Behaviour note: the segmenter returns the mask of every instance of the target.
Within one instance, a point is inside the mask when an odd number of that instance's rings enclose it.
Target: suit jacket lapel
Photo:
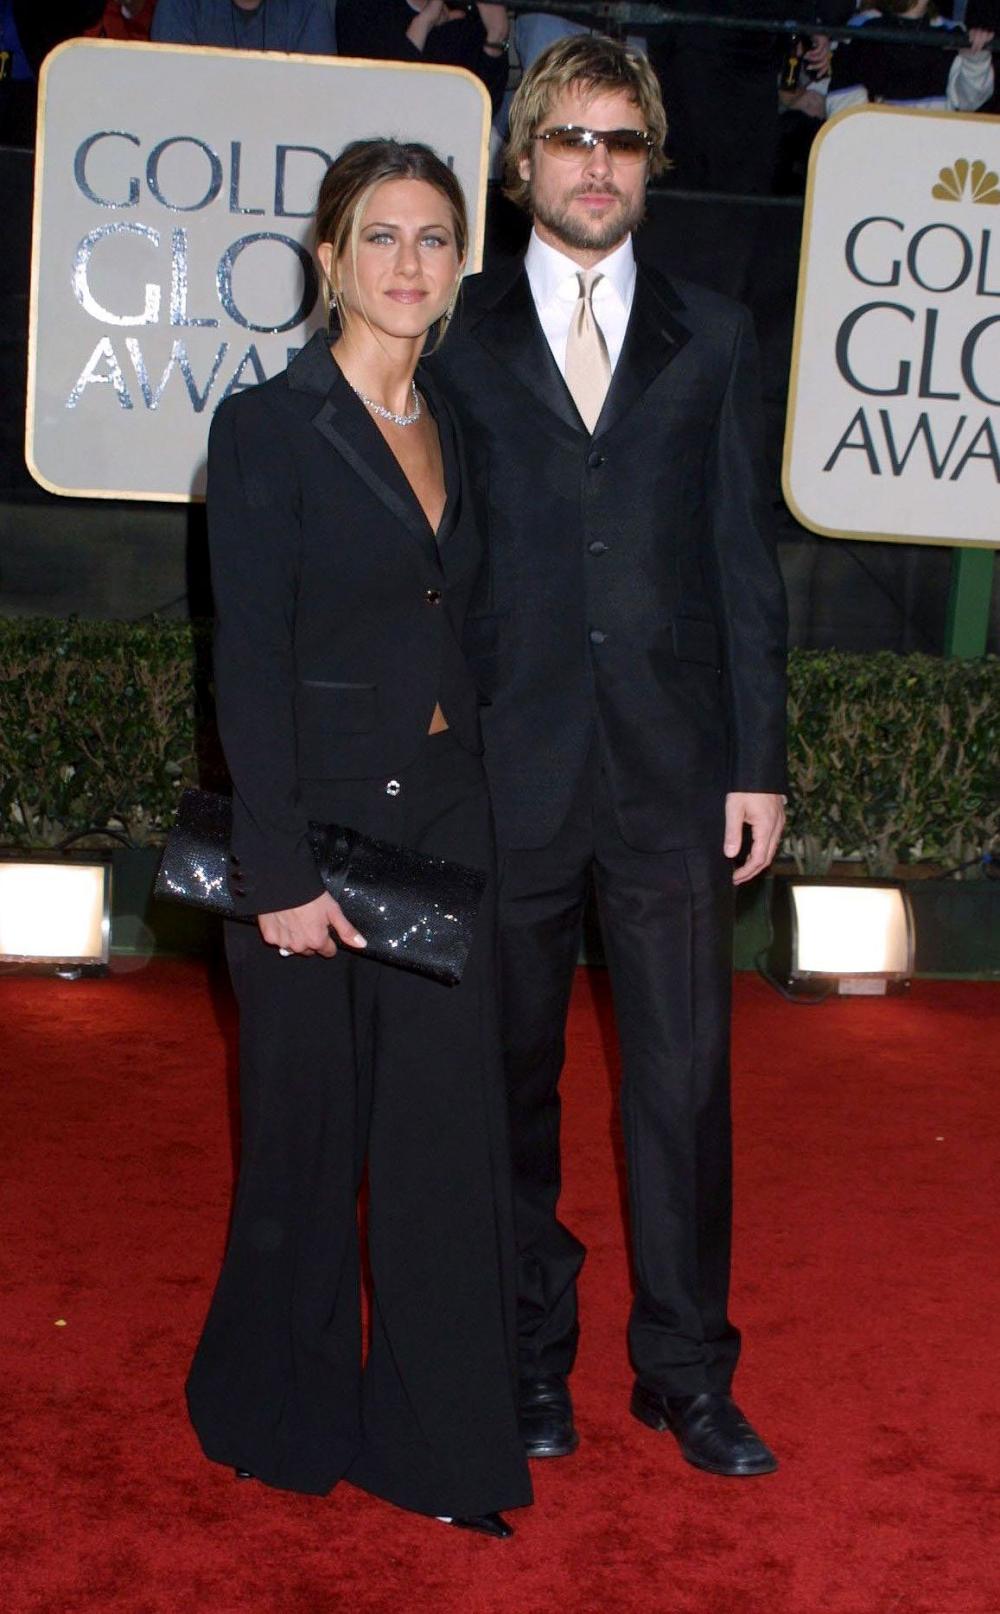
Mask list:
[[[363,404],[357,398],[331,357],[325,335],[317,333],[289,368],[289,384],[295,387],[326,394],[311,423],[407,530],[435,566],[440,566],[437,544],[425,516],[394,455]]]
[[[691,332],[677,316],[676,311],[684,306],[668,281],[649,267],[638,264],[635,290],[624,343],[594,434],[596,438],[609,430],[639,401],[642,394],[679,353],[691,336]]]
[[[691,333],[676,313],[685,306],[667,279],[650,267],[639,263],[635,291],[623,348],[594,435],[602,435],[621,419],[689,341]],[[473,334],[555,418],[561,427],[578,436],[586,431],[540,325],[523,265],[511,284],[473,327]]]
[[[535,402],[543,405],[564,433],[569,430],[576,437],[585,429],[551,351],[537,316],[527,276],[522,265],[515,279],[501,296],[479,319],[473,327],[473,334],[482,344],[527,390]]]
[[[454,423],[449,409],[439,393],[426,367],[422,365],[417,374],[418,385],[428,402],[437,423],[442,456],[446,501],[435,537],[439,551],[455,529],[461,504],[462,476]]]

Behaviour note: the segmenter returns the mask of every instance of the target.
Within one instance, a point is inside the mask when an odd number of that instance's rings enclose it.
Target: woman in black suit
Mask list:
[[[532,1500],[514,1402],[507,1139],[494,1003],[492,882],[461,984],[452,988],[362,958],[364,941],[321,885],[306,839],[308,821],[334,822],[489,870],[494,856],[473,684],[458,645],[480,557],[479,537],[462,490],[462,451],[446,407],[417,365],[428,331],[451,317],[468,234],[461,191],[452,173],[427,147],[371,139],[348,146],[325,175],[316,216],[318,257],[343,333],[333,345],[317,334],[278,377],[221,405],[209,445],[208,515],[217,622],[215,665],[219,725],[233,782],[234,887],[258,926],[228,925],[227,954],[240,1009],[242,1160],[229,1249],[187,1385],[191,1415],[207,1455],[276,1486],[325,1495],[342,1477],[403,1507],[496,1535],[511,1534],[499,1510]],[[366,1164],[372,1303],[367,1360],[362,1363],[357,1198]]]

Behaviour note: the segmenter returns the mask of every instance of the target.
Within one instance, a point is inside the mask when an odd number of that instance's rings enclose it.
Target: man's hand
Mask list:
[[[815,78],[822,79],[829,76],[831,70],[832,54],[830,37],[822,34],[812,34],[810,49],[806,51],[803,58]]]
[[[332,958],[337,950],[331,931],[346,945],[352,948],[364,948],[365,940],[344,915],[338,903],[325,892],[311,901],[296,908],[258,915],[258,924],[264,941],[288,953],[303,956],[319,955]]]
[[[812,87],[793,92],[778,92],[783,105],[790,109],[821,121],[826,118],[826,97]]]
[[[755,792],[730,792],[726,798],[724,852],[730,859],[739,853],[742,843],[744,825],[750,825],[752,835],[751,850],[746,860],[733,874],[733,884],[747,883],[771,863],[779,847],[785,824],[785,812],[781,795]]]

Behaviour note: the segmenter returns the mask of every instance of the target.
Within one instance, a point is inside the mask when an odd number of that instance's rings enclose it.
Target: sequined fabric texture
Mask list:
[[[323,884],[368,942],[359,956],[414,971],[451,986],[459,982],[472,941],[476,918],[487,879],[485,872],[367,836],[343,826],[310,824],[310,843]],[[187,790],[182,795],[177,821],[168,838],[156,880],[155,895],[235,919],[250,920],[253,916],[237,912],[231,882],[231,803],[228,797],[201,790]]]
[[[368,942],[364,956],[422,973],[446,984],[458,984],[473,937],[474,926],[487,875],[465,865],[433,857],[338,826],[311,825],[310,840],[324,884]]]

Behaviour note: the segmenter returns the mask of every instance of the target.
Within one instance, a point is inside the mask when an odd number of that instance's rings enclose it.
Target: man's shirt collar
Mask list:
[[[574,300],[578,294],[578,275],[581,267],[574,260],[542,240],[533,229],[525,257],[525,268],[536,304],[541,310],[556,300]],[[603,278],[595,288],[595,299],[613,292],[624,310],[629,310],[635,285],[636,269],[632,238],[630,233],[611,253],[593,267]]]

